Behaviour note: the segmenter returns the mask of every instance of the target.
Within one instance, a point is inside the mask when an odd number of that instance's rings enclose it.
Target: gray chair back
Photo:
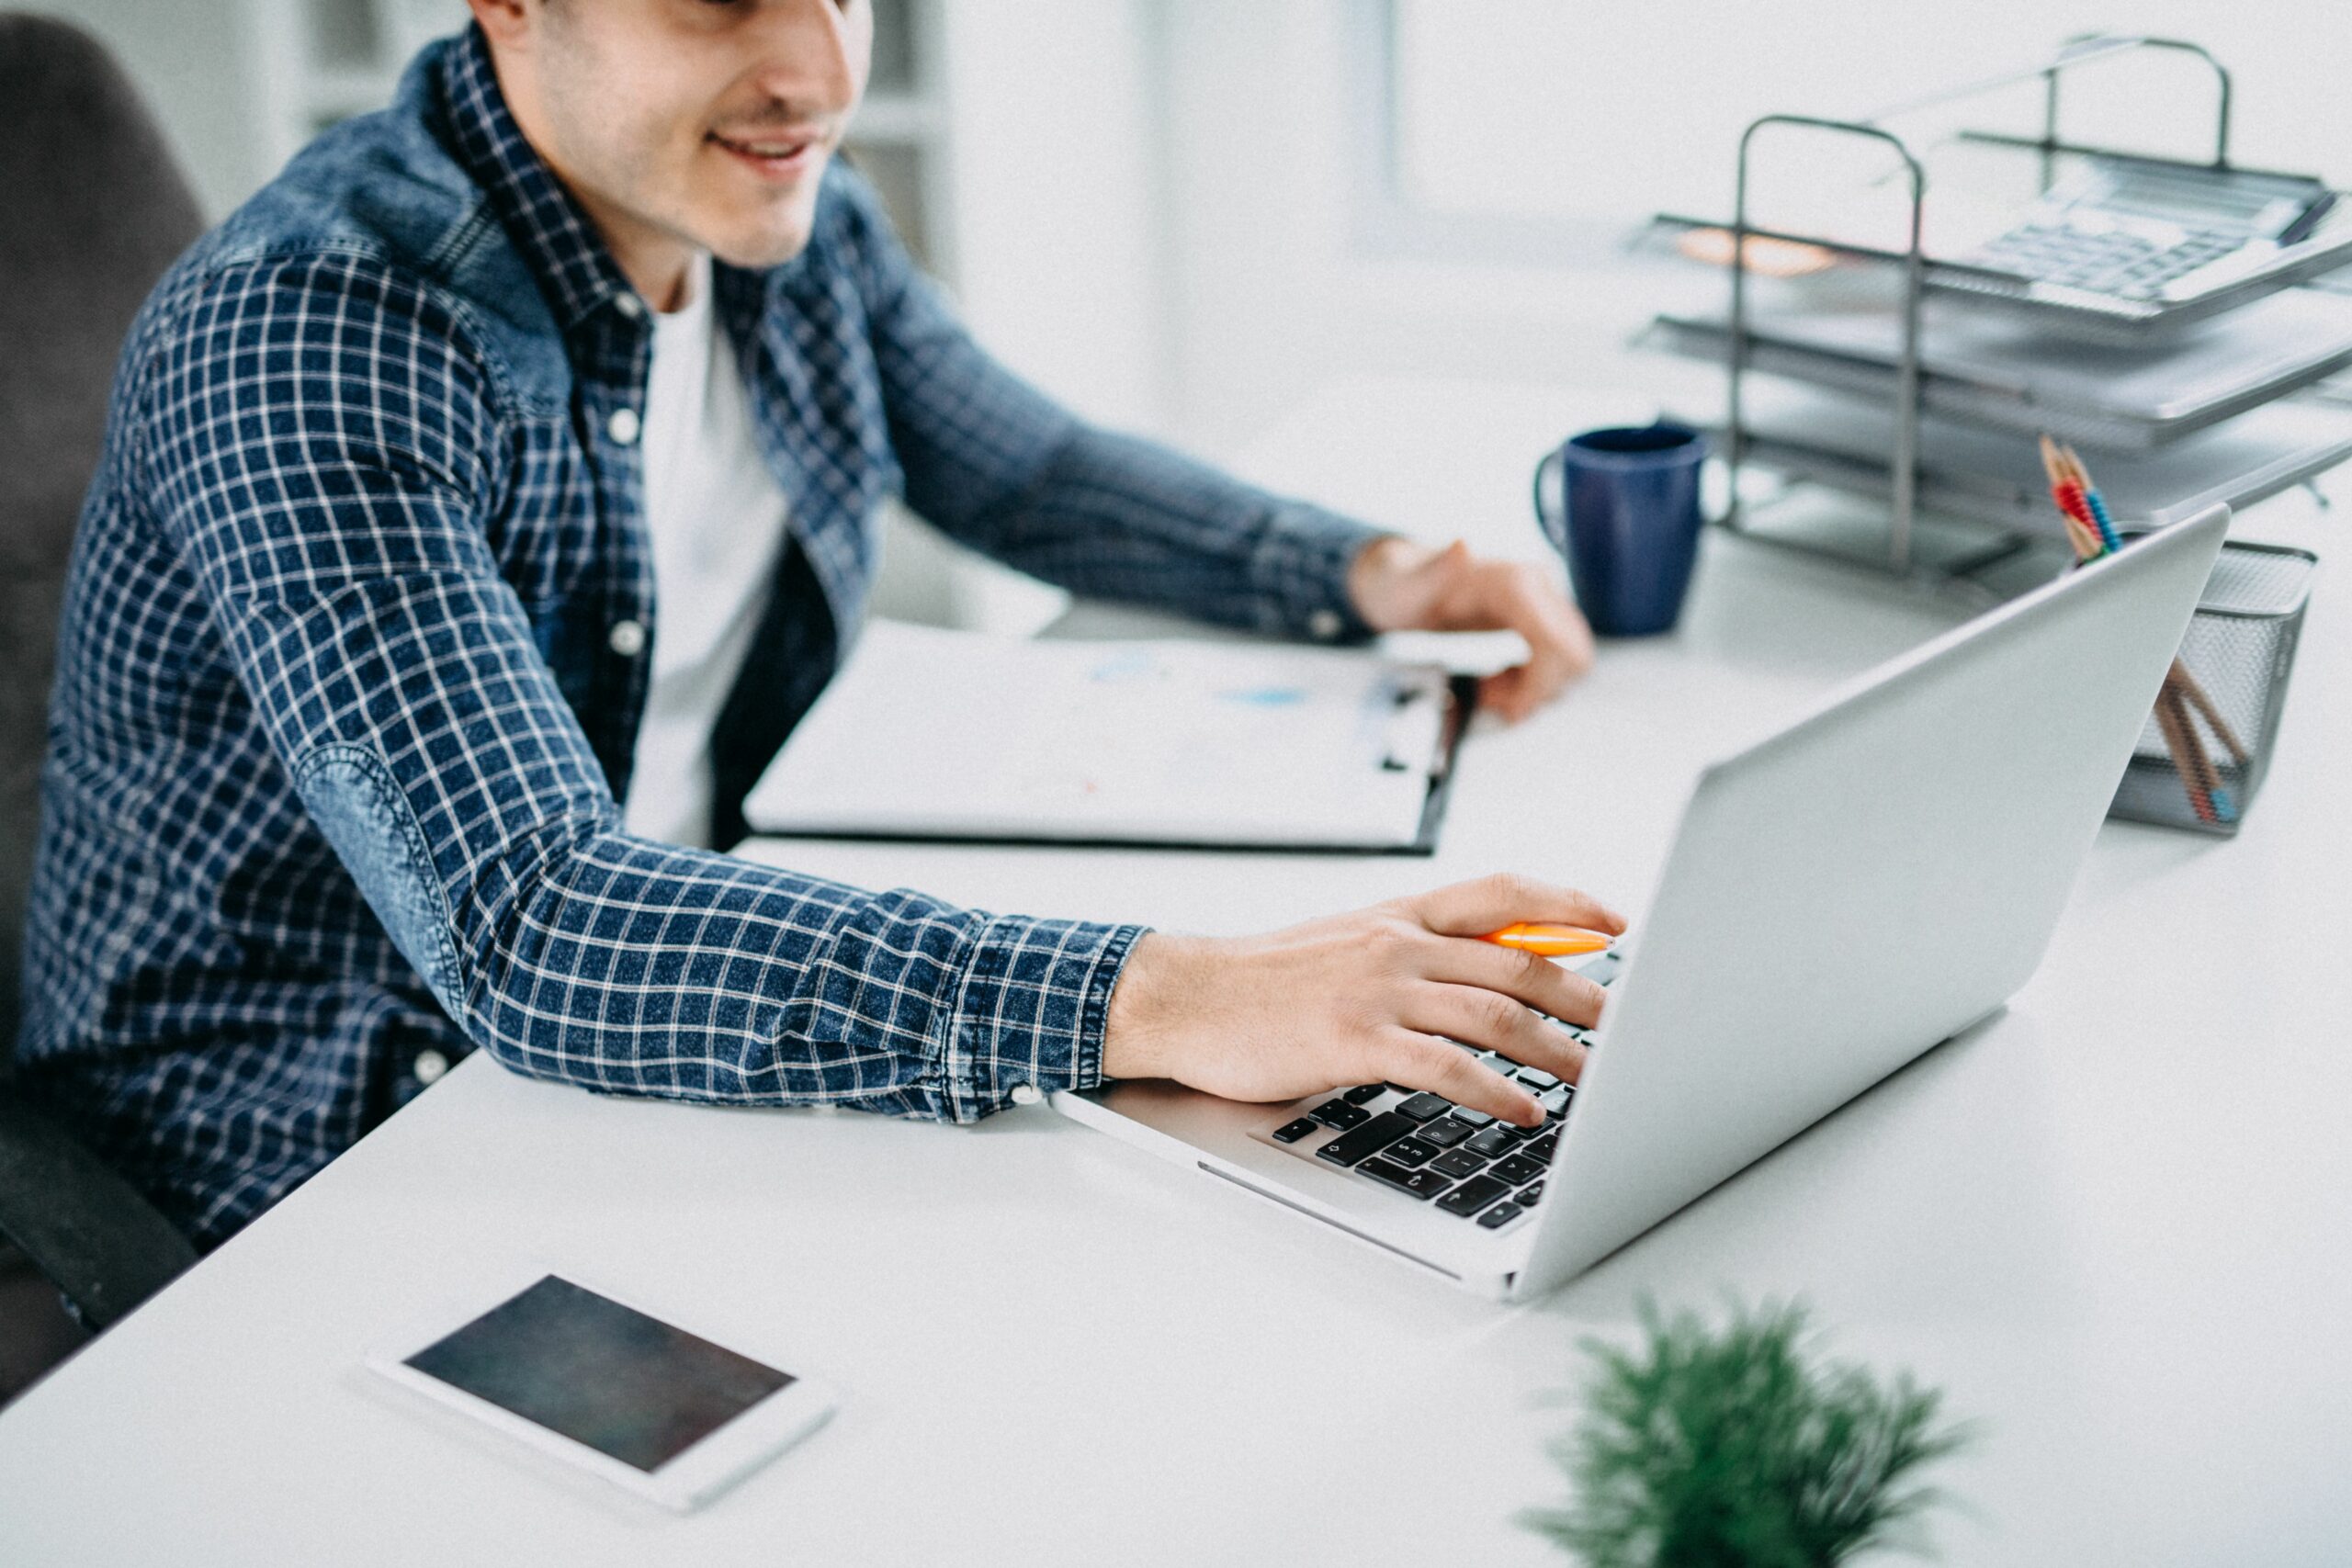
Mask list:
[[[19,960],[35,833],[60,595],[76,518],[99,456],[112,377],[127,327],[164,268],[201,233],[202,217],[164,142],[128,80],[95,39],[62,21],[0,13],[0,1071],[14,1050],[20,1010]]]
[[[0,1402],[96,1329],[111,1324],[196,1261],[193,1247],[143,1197],[41,1113],[6,1091],[22,1010],[20,964],[62,589],[81,503],[99,457],[113,376],[126,330],[162,272],[202,231],[200,212],[130,85],[96,40],[61,21],[0,13]]]

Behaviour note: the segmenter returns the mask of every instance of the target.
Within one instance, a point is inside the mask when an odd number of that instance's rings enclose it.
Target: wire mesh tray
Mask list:
[[[2184,637],[2172,673],[2144,727],[2110,807],[2109,817],[2226,835],[2235,835],[2269,768],[2317,558],[2307,550],[2226,541]]]

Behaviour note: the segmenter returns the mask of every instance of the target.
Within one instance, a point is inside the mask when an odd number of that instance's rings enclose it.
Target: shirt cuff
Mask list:
[[[1374,635],[1374,629],[1360,616],[1348,593],[1347,574],[1357,555],[1369,544],[1391,533],[1316,507],[1292,503],[1278,512],[1250,562],[1252,583],[1272,623],[1263,629],[1325,642],[1361,642]]]
[[[948,1110],[956,1122],[974,1122],[1012,1103],[1025,1103],[1060,1090],[1091,1089],[1102,1081],[1102,1060],[1109,999],[1142,926],[1000,917],[982,928],[956,995],[943,1065]]]

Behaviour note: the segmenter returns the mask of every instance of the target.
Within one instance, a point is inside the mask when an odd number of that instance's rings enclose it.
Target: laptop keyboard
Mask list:
[[[1530,1089],[1546,1113],[1541,1125],[1525,1130],[1433,1094],[1384,1082],[1343,1089],[1306,1104],[1305,1112],[1271,1132],[1271,1141],[1299,1155],[1346,1170],[1488,1230],[1502,1230],[1533,1208],[1544,1193],[1547,1170],[1574,1100],[1574,1089],[1543,1069],[1521,1066],[1492,1052],[1474,1051],[1480,1063]],[[1606,987],[1614,978],[1622,961],[1611,952],[1576,966],[1578,972]],[[1569,1026],[1571,1037],[1589,1043],[1587,1031]]]

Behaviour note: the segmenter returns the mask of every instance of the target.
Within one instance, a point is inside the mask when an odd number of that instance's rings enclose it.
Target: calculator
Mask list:
[[[2036,203],[2018,224],[1960,260],[2052,288],[2149,303],[2186,301],[2243,276],[2312,232],[2335,197],[2322,183],[2299,176],[2100,156],[2090,160]]]

